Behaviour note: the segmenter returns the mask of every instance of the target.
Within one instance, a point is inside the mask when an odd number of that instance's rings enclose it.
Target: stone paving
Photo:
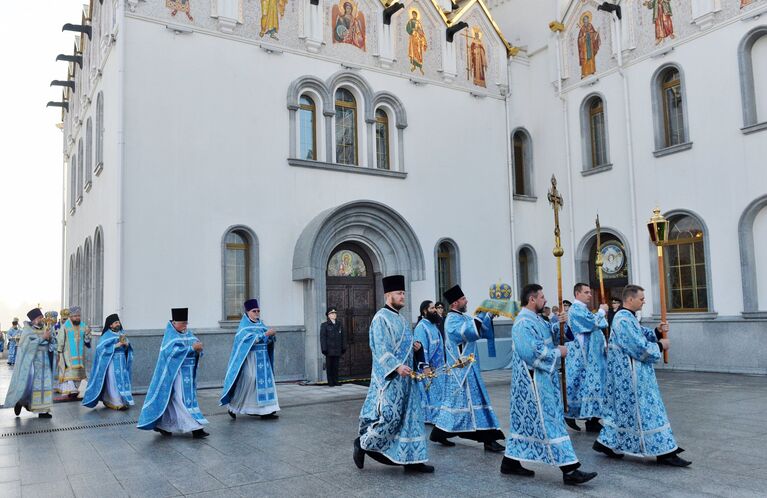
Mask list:
[[[431,445],[430,457],[437,470],[433,475],[405,475],[400,468],[384,467],[367,458],[364,470],[355,469],[351,459],[352,441],[356,434],[357,416],[367,388],[354,385],[334,387],[279,384],[278,390],[282,411],[278,420],[241,417],[232,422],[217,402],[218,390],[200,390],[201,407],[209,420],[211,436],[203,441],[181,436],[166,438],[134,428],[143,397],[137,397],[137,407],[122,413],[101,408],[88,410],[75,403],[56,404],[52,420],[40,420],[25,412],[17,419],[10,410],[0,410],[0,497],[26,496],[33,497],[206,496],[214,497],[265,496],[293,497],[350,496],[611,496],[765,496],[767,488],[767,377],[662,371],[658,373],[675,434],[693,465],[686,469],[660,467],[651,461],[628,457],[621,461],[610,461],[589,449],[595,436],[585,433],[572,433],[574,445],[586,469],[601,473],[593,482],[578,488],[563,487],[558,469],[534,464],[535,479],[502,476],[499,472],[501,455],[484,452],[480,444],[460,441],[454,449]],[[504,428],[508,428],[508,371],[485,372],[491,398]],[[0,384],[6,384],[9,374],[4,362],[0,368]],[[0,385],[0,397],[5,396],[5,387]]]

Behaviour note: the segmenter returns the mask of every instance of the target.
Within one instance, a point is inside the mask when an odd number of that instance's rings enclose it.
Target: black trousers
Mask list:
[[[326,365],[328,384],[329,386],[339,385],[338,378],[338,372],[340,356],[326,356]]]
[[[431,434],[434,439],[448,439],[453,437],[457,437],[484,443],[489,443],[498,440],[503,440],[505,437],[502,431],[498,429],[479,430],[470,432],[448,432],[443,430],[436,426],[433,426]]]

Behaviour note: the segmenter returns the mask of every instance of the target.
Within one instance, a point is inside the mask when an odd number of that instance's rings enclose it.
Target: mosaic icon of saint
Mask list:
[[[580,28],[577,39],[579,62],[581,69],[581,79],[596,73],[596,56],[599,50],[601,43],[600,36],[591,22],[592,16],[592,12],[585,12],[581,17]]]
[[[419,14],[416,9],[412,9],[410,18],[406,26],[406,31],[409,35],[408,50],[408,55],[411,66],[410,70],[413,72],[418,69],[422,75],[425,74],[423,69],[424,59],[424,54],[427,48],[427,39],[422,24],[418,18]]]
[[[366,50],[365,46],[366,42],[366,33],[365,16],[355,5],[352,0],[343,0],[338,5],[334,5],[332,9],[332,24],[333,28],[332,37],[334,43],[344,43],[353,45],[363,50]]]
[[[648,0],[643,3],[647,8],[653,11],[653,20],[655,28],[656,45],[661,43],[666,37],[675,38],[674,29],[672,18],[672,14],[671,0]]]
[[[479,86],[486,87],[486,72],[488,65],[488,59],[486,50],[481,38],[482,34],[479,28],[474,28],[472,38],[469,49],[469,54],[468,67],[471,78],[474,84]]]
[[[279,40],[277,34],[279,30],[279,20],[284,17],[285,10],[288,0],[261,0],[261,12],[260,31],[259,36],[263,37],[268,34],[273,40]]]
[[[190,0],[166,0],[166,7],[171,9],[171,16],[175,16],[179,12],[185,13],[190,22],[194,20],[191,14],[191,9]]]

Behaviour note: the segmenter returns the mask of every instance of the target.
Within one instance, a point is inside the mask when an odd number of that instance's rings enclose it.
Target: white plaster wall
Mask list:
[[[303,324],[303,284],[292,280],[293,248],[303,228],[321,211],[353,200],[370,199],[385,203],[405,217],[419,236],[425,257],[427,281],[415,283],[413,301],[434,297],[433,246],[440,237],[452,237],[459,245],[464,289],[474,303],[485,297],[490,284],[511,274],[512,255],[509,244],[504,101],[492,98],[474,98],[467,93],[436,86],[414,86],[406,78],[361,70],[374,91],[387,90],[400,97],[407,112],[409,126],[404,132],[406,180],[292,167],[287,164],[288,132],[287,88],[293,80],[308,73],[325,79],[341,69],[338,64],[292,54],[270,55],[255,46],[201,33],[175,35],[161,25],[130,19],[127,24],[126,115],[126,236],[124,316],[137,328],[160,328],[174,306],[189,306],[192,327],[215,327],[221,318],[221,237],[228,226],[241,223],[253,229],[259,238],[261,304],[265,321],[277,325]]]

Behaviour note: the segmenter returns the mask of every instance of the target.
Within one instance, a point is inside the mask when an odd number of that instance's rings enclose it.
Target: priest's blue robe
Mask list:
[[[100,400],[107,408],[117,409],[134,405],[131,380],[133,356],[133,349],[123,333],[118,334],[111,330],[103,332],[95,349],[89,381],[82,403],[85,407],[94,408]],[[118,347],[122,336],[124,346]]]
[[[420,389],[414,379],[400,376],[396,371],[400,365],[412,366],[413,362],[413,337],[409,322],[398,313],[388,308],[383,308],[376,313],[371,322],[369,337],[373,360],[370,385],[367,396],[360,413],[360,423],[359,427],[360,445],[363,450],[381,453],[392,462],[398,464],[413,464],[426,462],[428,458],[428,449]]]
[[[196,396],[196,372],[201,353],[197,353],[192,347],[198,340],[190,329],[182,333],[175,330],[171,322],[167,323],[155,370],[139,417],[138,428],[144,430],[153,430],[170,406],[174,412],[174,418],[183,422],[179,428],[182,432],[187,432],[186,428],[199,428],[208,422],[201,413]],[[182,403],[175,403],[178,399]]]
[[[229,404],[229,410],[237,414],[263,415],[272,413],[279,410],[277,395],[272,366],[268,353],[269,336],[264,335],[268,329],[261,320],[253,323],[245,313],[242,318],[235,336],[220,399],[220,406]]]
[[[590,312],[583,302],[575,300],[568,312],[568,326],[574,335],[574,340],[567,343],[568,353],[566,360],[567,393],[568,409],[565,415],[570,418],[581,419],[599,418],[603,417],[604,393],[606,362],[606,342],[602,330],[607,328],[607,322],[604,311],[600,310],[595,314]]]
[[[658,456],[676,451],[678,447],[671,428],[657,382],[653,365],[662,357],[655,333],[652,329],[641,326],[635,315],[630,310],[620,309],[613,320],[609,342],[606,390],[606,413],[598,441],[617,453],[623,453],[640,456]]]
[[[37,413],[49,413],[52,405],[52,394],[53,378],[51,365],[54,351],[50,340],[43,339],[43,329],[36,329],[26,322],[17,349],[18,356],[17,363],[13,371],[8,391],[5,399],[4,406],[10,408],[19,403],[29,411]]]
[[[540,462],[560,467],[578,462],[572,443],[565,427],[558,368],[561,354],[552,339],[551,323],[524,307],[515,320],[512,330],[512,376],[510,400],[510,432],[507,442],[505,456],[519,461]]]
[[[445,377],[442,400],[434,425],[443,431],[457,433],[499,429],[500,424],[491,405],[491,401],[482,378],[478,362],[474,362],[463,368],[452,369]],[[462,357],[468,357],[471,353],[477,358],[478,354],[476,341],[481,339],[474,320],[470,315],[450,310],[444,323],[446,360],[450,366]]]
[[[436,325],[427,319],[424,318],[419,321],[414,330],[415,340],[421,343],[423,348],[425,361],[433,371],[437,371],[442,368],[445,363],[444,346],[440,331]],[[444,382],[444,375],[440,375],[432,379],[427,388],[427,382],[421,382],[418,384],[423,391],[422,396],[425,419],[426,423],[433,423],[438,413],[441,400]]]

